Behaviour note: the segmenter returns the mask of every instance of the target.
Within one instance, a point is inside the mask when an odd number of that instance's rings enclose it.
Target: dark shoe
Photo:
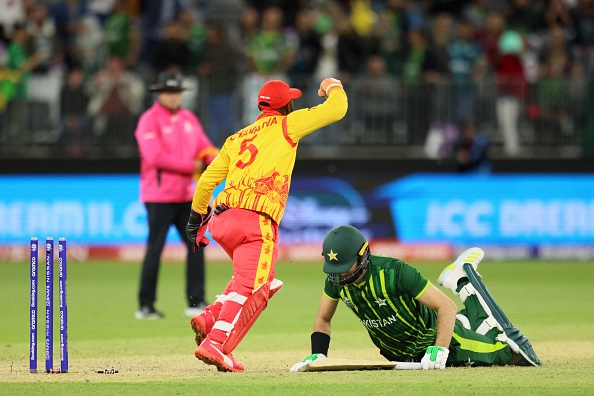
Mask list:
[[[512,357],[510,361],[506,364],[513,366],[534,366],[535,364],[528,360],[520,353],[512,352]]]
[[[154,309],[154,307],[150,307],[144,306],[139,309],[135,314],[135,318],[141,320],[151,320],[160,319],[164,317],[164,314]]]

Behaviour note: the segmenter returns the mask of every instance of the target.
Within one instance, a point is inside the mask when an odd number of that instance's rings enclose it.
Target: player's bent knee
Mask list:
[[[235,323],[229,331],[228,337],[223,344],[223,353],[228,354],[233,351],[245,336],[257,319],[263,310],[266,308],[270,293],[270,283],[266,283],[254,291],[252,295],[246,298],[242,305],[242,308]]]

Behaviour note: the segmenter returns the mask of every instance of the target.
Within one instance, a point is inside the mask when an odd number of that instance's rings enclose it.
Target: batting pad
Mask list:
[[[311,362],[298,369],[299,372],[330,371],[346,371],[369,370],[395,370],[393,369],[400,370],[422,369],[422,363],[397,362],[368,360],[355,360],[343,358],[326,358]]]

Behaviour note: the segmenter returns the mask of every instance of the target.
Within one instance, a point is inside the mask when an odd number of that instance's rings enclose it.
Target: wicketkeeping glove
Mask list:
[[[189,239],[190,247],[196,253],[199,249],[208,245],[210,241],[207,237],[204,236],[207,228],[207,224],[212,216],[212,208],[208,206],[206,214],[201,214],[191,209],[189,218],[188,223],[186,227],[186,233]]]
[[[333,89],[336,88],[343,88],[343,86],[340,80],[333,78],[326,78],[320,83],[320,87],[318,91],[318,95],[321,97],[328,97],[329,92]]]
[[[447,359],[450,351],[446,348],[437,346],[431,346],[427,348],[424,356],[421,361],[424,370],[440,369],[444,369],[446,364]]]
[[[290,372],[298,372],[300,368],[314,361],[319,360],[326,359],[326,355],[319,353],[315,354],[312,354],[308,356],[299,362],[295,364],[291,367]]]

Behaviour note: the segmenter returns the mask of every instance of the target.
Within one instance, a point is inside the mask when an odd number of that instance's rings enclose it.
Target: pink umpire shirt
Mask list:
[[[216,157],[218,150],[207,137],[198,119],[191,111],[182,108],[174,113],[156,101],[153,106],[143,113],[140,118],[135,133],[140,153],[140,198],[142,202],[173,203],[188,202],[192,200],[194,189],[193,176],[195,159],[200,159],[208,165]]]

